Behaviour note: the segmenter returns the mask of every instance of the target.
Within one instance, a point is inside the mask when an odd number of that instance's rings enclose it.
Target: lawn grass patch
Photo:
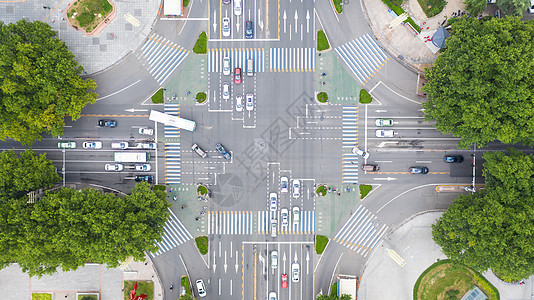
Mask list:
[[[500,295],[497,289],[482,276],[477,272],[465,267],[453,265],[450,260],[442,260],[432,265],[423,272],[415,283],[413,293],[415,299],[450,299],[449,297],[455,295],[461,296],[473,288],[474,285],[478,286],[486,295],[491,300],[500,299]]]
[[[325,248],[328,243],[329,239],[325,236],[320,235],[316,235],[315,239],[316,239],[315,243],[316,253],[318,254],[322,254]]]
[[[399,16],[406,12],[405,11],[401,6],[403,1],[401,0],[382,0],[383,4],[384,3],[391,9]],[[415,30],[419,33],[421,32],[421,28],[410,18],[412,17],[409,17],[405,20],[413,26]]]
[[[98,300],[98,296],[96,295],[78,295],[78,300]]]
[[[445,0],[418,0],[418,2],[420,6],[424,12],[427,17],[430,18],[435,16],[439,14],[444,8],[447,3]]]
[[[196,95],[196,99],[198,103],[203,103],[207,98],[207,94],[204,92],[198,92]]]
[[[342,7],[342,0],[332,0],[336,11],[339,14],[341,14],[343,10]]]
[[[197,189],[197,193],[202,196],[204,196],[208,194],[208,190],[207,187],[203,186],[204,185],[199,185]]]
[[[317,188],[316,193],[320,195],[325,196],[327,192],[327,189],[325,185],[322,185]]]
[[[360,194],[360,198],[362,199],[366,197],[372,189],[372,186],[370,185],[359,185]]]
[[[152,281],[137,281],[138,287],[136,293],[137,296],[144,294],[148,296],[145,300],[153,300],[154,298],[154,282]],[[124,281],[124,300],[129,300],[130,298],[130,293],[134,286],[135,282],[136,281]]]
[[[113,10],[113,6],[106,0],[78,0],[71,6],[67,12],[67,17],[69,18],[69,22],[76,28],[82,28],[85,32],[89,33],[93,31],[100,23],[104,21]]]
[[[326,35],[323,30],[318,30],[317,33],[317,51],[321,51],[326,50],[330,48]]]
[[[330,297],[336,297],[337,299],[337,289],[338,291],[337,287],[338,285],[336,281],[335,284],[334,282],[331,288],[330,295]]]
[[[190,283],[188,277],[184,275],[181,279],[181,285],[184,289],[186,293],[186,294],[191,295],[191,290]]]
[[[52,294],[46,293],[32,293],[32,300],[52,300]]]
[[[195,239],[195,240],[197,247],[200,253],[203,255],[207,254],[208,250],[208,237],[206,236],[200,236]]]
[[[155,103],[163,103],[164,91],[163,89],[159,89],[151,98],[152,102]]]
[[[328,96],[326,92],[321,92],[317,94],[317,100],[322,103],[326,103],[328,99]]]
[[[188,7],[190,0],[183,0],[183,7]]]
[[[363,104],[367,104],[372,102],[372,98],[370,94],[364,89],[361,89],[360,91],[359,98],[359,102]]]
[[[207,52],[207,36],[205,32],[202,32],[199,36],[197,40],[193,49],[193,52],[197,54],[206,54]]]

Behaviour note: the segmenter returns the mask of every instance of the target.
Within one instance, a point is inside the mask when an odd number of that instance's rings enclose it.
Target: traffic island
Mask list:
[[[324,104],[325,103],[328,101],[328,94],[325,92],[321,92],[317,94],[317,99],[319,102]]]
[[[115,5],[107,0],[79,0],[72,3],[66,10],[67,22],[74,28],[83,32],[89,36],[95,35],[101,32],[114,18],[116,14],[116,9]],[[111,34],[111,38],[116,38],[112,32]]]
[[[207,52],[207,36],[205,32],[202,32],[199,36],[194,46],[193,51],[194,53],[199,54],[206,54]]]
[[[320,185],[316,190],[317,195],[324,196],[326,196],[327,192],[327,187],[324,185]]]
[[[198,92],[196,95],[195,99],[197,100],[197,103],[201,104],[205,102],[207,98],[207,94],[204,92]]]
[[[359,187],[360,195],[360,199],[364,199],[369,193],[372,189],[372,186],[370,185],[360,185]]]
[[[359,98],[359,102],[363,104],[368,104],[372,102],[372,98],[370,94],[364,89],[361,89],[360,91]]]
[[[199,185],[197,188],[197,191],[198,195],[203,197],[205,196],[209,196],[209,191],[207,187],[203,185]]]
[[[329,239],[325,236],[320,235],[316,235],[315,240],[315,245],[316,253],[320,255],[321,254],[322,254],[327,245],[329,241]]]
[[[200,236],[196,238],[195,239],[196,245],[199,251],[202,255],[206,255],[208,252],[208,237],[206,236]]]
[[[164,95],[164,89],[159,89],[151,98],[152,102],[157,104],[162,103],[163,103]]]
[[[185,275],[181,277],[181,280],[182,292],[185,292],[186,295],[190,295],[192,294],[191,289],[190,282],[187,276],[186,277]]]
[[[324,31],[322,30],[318,30],[317,33],[317,51],[324,51],[330,49],[330,46],[328,40]]]

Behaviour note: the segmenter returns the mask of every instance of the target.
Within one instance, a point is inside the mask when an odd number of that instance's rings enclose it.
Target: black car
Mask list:
[[[230,152],[229,154],[226,149],[220,144],[216,144],[216,150],[220,153],[222,154],[225,159],[230,160],[231,158]]]
[[[108,127],[112,128],[116,127],[117,123],[115,120],[99,120],[98,122],[98,126],[101,127]]]
[[[459,155],[452,155],[450,156],[445,156],[444,158],[444,162],[449,163],[462,163],[464,159],[463,156]]]
[[[138,175],[135,177],[135,181],[138,182],[147,181],[145,182],[152,183],[153,181],[153,176],[147,175]]]
[[[245,32],[245,37],[248,39],[252,39],[253,37],[253,25],[252,21],[246,21]]]
[[[413,174],[427,174],[429,171],[430,170],[426,167],[411,167],[409,170],[410,173]]]

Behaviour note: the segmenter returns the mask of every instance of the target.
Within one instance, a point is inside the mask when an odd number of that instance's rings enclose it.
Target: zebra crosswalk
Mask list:
[[[156,253],[151,253],[152,258],[164,253],[192,239],[192,236],[173,212],[169,208],[170,215],[165,225],[164,229],[164,233],[161,242],[157,242],[156,245],[159,249]]]
[[[230,57],[230,68],[232,71],[236,68],[242,68],[245,72],[246,64],[246,60],[250,58],[254,60],[254,72],[264,72],[265,67],[264,64],[265,58],[264,60],[265,53],[263,48],[216,48],[212,49],[208,49],[207,57],[208,59],[208,72],[222,72],[222,62],[224,57]]]
[[[351,150],[358,142],[358,130],[359,109],[355,106],[343,106],[342,117],[342,144],[343,148],[348,148]],[[358,182],[358,160],[359,156],[350,151],[347,153],[343,153],[342,162],[342,183],[357,184]]]
[[[165,180],[166,184],[181,184],[181,151],[180,144],[179,140],[176,142],[171,142],[165,143]],[[164,134],[165,138],[178,139],[180,136],[180,131],[178,128],[171,126],[164,126]],[[168,105],[167,102],[164,106],[164,112],[171,115],[175,116],[179,116],[180,112],[179,104],[169,103]]]
[[[381,68],[389,59],[373,38],[368,34],[353,40],[334,49],[335,51],[362,84],[370,79],[374,75],[376,70]]]
[[[366,257],[374,248],[388,229],[387,225],[383,224],[381,225],[378,219],[364,207],[360,206],[335,236],[333,240],[354,251]]]
[[[269,58],[270,64],[270,72],[314,72],[316,64],[316,48],[270,48],[270,54]]]
[[[148,63],[148,70],[158,83],[162,84],[185,59],[189,53],[186,49],[163,37],[155,33],[152,33],[141,47],[141,51],[138,52],[137,57],[144,65]]]
[[[208,212],[208,234],[220,234],[231,235],[229,234],[243,235],[252,234],[253,220],[253,216],[251,211],[215,211],[213,212]]]
[[[286,226],[282,226],[281,221],[280,210],[275,212],[267,211],[258,211],[258,234],[271,234],[270,229],[271,219],[276,218],[277,222],[278,234],[314,234],[315,224],[315,211],[300,211],[300,219],[298,223],[294,223],[291,216],[291,211],[289,218],[289,224]]]

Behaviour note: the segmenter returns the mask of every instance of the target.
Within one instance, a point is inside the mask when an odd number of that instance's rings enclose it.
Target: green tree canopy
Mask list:
[[[74,55],[70,52],[64,42],[56,38],[56,34],[48,24],[39,21],[28,22],[22,19],[16,23],[6,25],[0,21],[0,89],[0,139],[12,138],[25,144],[29,144],[41,138],[40,133],[49,133],[55,136],[63,134],[64,118],[68,115],[74,120],[79,118],[83,107],[90,103],[94,103],[97,95],[92,91],[97,87],[94,81],[81,79],[79,75],[83,70],[74,59]]]
[[[427,92],[429,101],[424,104],[426,120],[435,120],[437,129],[443,133],[460,137],[459,147],[466,148],[475,143],[482,146],[495,139],[508,144],[521,142],[530,145],[534,144],[534,49],[534,21],[523,22],[518,18],[508,17],[501,19],[492,18],[478,20],[474,18],[460,18],[452,24],[451,34],[446,43],[447,47],[442,54],[438,56],[432,68],[426,70],[425,76],[429,81],[422,89]]]
[[[497,4],[500,10],[504,11],[506,14],[513,15],[521,17],[526,10],[528,9],[531,4],[530,0],[497,0]]]
[[[501,152],[485,153],[484,175],[486,179],[486,189],[471,195],[463,195],[456,199],[449,208],[432,228],[433,238],[437,244],[441,246],[443,251],[454,263],[458,263],[482,272],[490,268],[502,278],[509,281],[516,281],[528,277],[534,273],[534,246],[532,242],[534,238],[534,176],[534,157],[530,155],[525,155],[515,150],[509,150],[508,156]]]
[[[486,9],[487,5],[487,0],[465,0],[464,2],[466,9],[471,15],[476,16],[478,15]]]
[[[35,204],[29,204],[24,201],[6,201],[0,204],[0,262],[3,267],[12,262],[17,262],[23,270],[33,276],[54,273],[58,267],[65,271],[74,270],[88,262],[106,264],[110,267],[116,267],[130,255],[138,260],[144,259],[145,251],[154,252],[158,250],[153,241],[160,241],[164,225],[169,215],[168,204],[163,197],[158,197],[150,188],[149,183],[138,183],[129,195],[119,197],[112,194],[105,194],[93,189],[78,190],[63,188],[56,192],[49,192]]]
[[[28,192],[42,188],[49,188],[61,179],[56,172],[56,168],[49,159],[47,159],[45,153],[37,156],[33,150],[24,151],[18,157],[13,150],[10,151],[4,151],[0,153],[0,197],[5,198],[14,198],[25,197]]]

